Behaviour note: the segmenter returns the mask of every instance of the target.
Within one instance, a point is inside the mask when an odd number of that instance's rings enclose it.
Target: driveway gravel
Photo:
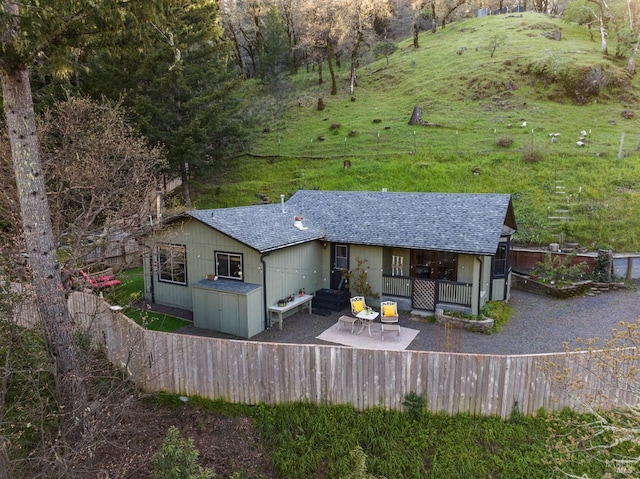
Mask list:
[[[513,311],[513,316],[500,332],[488,335],[467,331],[454,332],[448,342],[454,346],[448,349],[466,353],[507,355],[516,354],[530,354],[560,352],[564,350],[563,343],[567,342],[571,350],[577,347],[576,338],[610,338],[613,329],[622,321],[629,322],[637,322],[640,317],[640,291],[635,285],[626,289],[611,291],[592,296],[584,296],[567,299],[557,299],[513,289],[509,304]],[[408,349],[439,351],[444,349],[437,341],[443,342],[443,329],[441,325],[431,324],[432,334],[420,333]]]

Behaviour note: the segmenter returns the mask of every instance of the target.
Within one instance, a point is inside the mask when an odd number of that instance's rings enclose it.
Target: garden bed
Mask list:
[[[557,298],[567,298],[582,295],[591,290],[593,286],[593,281],[589,280],[582,281],[560,286],[538,281],[534,278],[530,276],[512,273],[512,287],[521,290],[536,294],[545,295]]]
[[[493,318],[471,319],[448,314],[441,309],[436,309],[435,313],[436,323],[441,324],[450,324],[457,327],[475,331],[479,331],[484,332],[492,330],[494,327],[495,322]]]

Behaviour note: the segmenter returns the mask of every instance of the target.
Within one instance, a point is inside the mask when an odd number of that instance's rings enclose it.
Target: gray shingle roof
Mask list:
[[[307,230],[300,230],[294,227],[294,214],[288,212],[286,208],[284,214],[280,204],[267,204],[250,206],[205,210],[195,210],[187,212],[190,216],[215,229],[260,252],[266,252],[301,243],[323,238],[324,234],[323,229],[308,221],[302,221]]]
[[[494,255],[505,224],[515,229],[510,194],[471,194],[332,191],[300,190],[285,203],[284,212],[281,204],[274,204],[210,210],[190,211],[189,215],[259,251],[264,252],[311,240],[322,239],[333,242],[485,254]],[[306,230],[300,231],[293,226],[294,217],[300,215]]]

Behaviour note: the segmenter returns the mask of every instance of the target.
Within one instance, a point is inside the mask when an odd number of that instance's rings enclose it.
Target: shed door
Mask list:
[[[236,335],[240,335],[240,327],[239,322],[242,318],[239,314],[238,298],[237,295],[220,293],[219,295],[220,301],[219,303],[220,331],[230,334]]]

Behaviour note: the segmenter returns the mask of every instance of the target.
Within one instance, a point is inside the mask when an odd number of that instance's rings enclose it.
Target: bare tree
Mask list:
[[[596,6],[596,10],[592,10],[593,14],[597,19],[599,23],[599,27],[601,40],[601,53],[606,56],[608,53],[607,37],[606,22],[606,15],[605,17],[607,6],[605,0],[587,0]]]
[[[64,253],[60,256],[65,281],[80,268],[100,259],[95,253],[96,249],[104,249],[110,238],[134,237],[147,223],[158,185],[157,174],[165,164],[161,149],[147,145],[146,141],[126,123],[124,110],[118,105],[99,104],[83,98],[72,98],[58,103],[46,111],[38,123],[38,134],[42,142],[42,159],[44,176],[51,214],[54,239],[56,244],[64,243]],[[0,218],[10,218],[12,206],[16,203],[17,192],[14,185],[7,184],[0,199]],[[0,167],[6,169],[11,163],[6,139],[0,138]],[[21,225],[14,217],[15,225]]]
[[[341,34],[340,42],[350,51],[350,93],[353,97],[355,87],[357,84],[357,70],[363,48],[372,45],[375,34],[374,25],[376,18],[382,18],[388,16],[390,11],[388,0],[342,0],[345,2],[340,5],[341,14],[339,27]]]
[[[42,143],[44,171],[54,231],[60,241],[64,232],[67,245],[64,266],[69,272],[75,272],[77,268],[92,262],[89,255],[99,248],[103,249],[112,237],[135,237],[148,220],[159,185],[157,179],[159,173],[166,164],[162,150],[151,146],[126,122],[126,113],[120,105],[99,104],[83,98],[72,98],[57,103],[45,112],[40,123],[39,133]]]
[[[637,447],[640,443],[640,352],[640,320],[635,323],[622,323],[612,331],[611,339],[592,338],[580,341],[576,350],[572,351],[565,345],[568,360],[571,366],[560,369],[554,364],[548,363],[544,366],[560,390],[570,394],[579,409],[587,414],[566,416],[552,419],[565,422],[562,429],[573,431],[567,435],[558,435],[551,438],[547,448],[553,451],[552,457],[556,458],[556,467],[565,477],[584,478],[588,476],[573,474],[572,468],[577,452],[587,456],[590,461],[602,463],[607,471],[606,477],[617,478],[636,478],[640,472],[640,457],[637,453]]]

